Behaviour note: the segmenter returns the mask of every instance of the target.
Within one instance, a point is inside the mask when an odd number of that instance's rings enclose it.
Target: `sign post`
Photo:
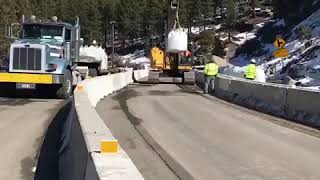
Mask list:
[[[286,44],[286,41],[281,38],[277,38],[274,43],[274,45],[277,49],[274,53],[274,57],[277,58],[281,58],[281,64],[283,68],[284,65],[284,58],[287,58],[289,55],[289,50],[285,48],[284,48]]]

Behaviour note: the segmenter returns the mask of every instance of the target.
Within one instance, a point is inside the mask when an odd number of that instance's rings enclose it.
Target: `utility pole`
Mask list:
[[[114,41],[115,43],[115,24],[118,22],[114,21],[111,21],[110,23],[112,27],[112,60],[114,60],[115,46]]]
[[[103,48],[107,49],[107,33],[108,35],[107,31],[108,33],[107,28],[108,21],[106,17],[105,20],[104,33],[104,43]]]

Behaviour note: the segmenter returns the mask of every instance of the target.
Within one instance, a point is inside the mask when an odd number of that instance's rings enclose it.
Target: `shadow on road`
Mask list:
[[[123,111],[134,126],[140,125],[142,121],[142,120],[133,115],[129,110],[127,103],[128,100],[135,97],[140,96],[140,94],[136,91],[132,89],[127,88],[123,88],[125,89],[119,91],[113,98],[113,99],[118,101],[120,105],[120,109],[124,110]]]
[[[64,122],[66,121],[68,114],[70,111],[72,104],[71,100],[70,102],[65,105],[64,106],[57,114],[52,121],[52,122],[49,126],[42,145],[35,175],[34,179],[37,180],[58,180],[60,179],[59,172],[59,163],[60,151],[59,153],[62,143],[61,139],[63,128]]]

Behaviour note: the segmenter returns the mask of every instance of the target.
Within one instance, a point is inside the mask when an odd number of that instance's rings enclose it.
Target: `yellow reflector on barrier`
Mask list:
[[[8,82],[23,83],[27,83],[44,84],[52,84],[53,82],[53,76],[48,74],[35,74],[17,73],[0,73],[0,82]]]
[[[77,84],[76,90],[80,92],[83,92],[84,88],[83,84],[79,84],[78,86]]]
[[[119,148],[118,141],[119,140],[103,140],[105,141],[101,141],[101,153],[117,153]]]

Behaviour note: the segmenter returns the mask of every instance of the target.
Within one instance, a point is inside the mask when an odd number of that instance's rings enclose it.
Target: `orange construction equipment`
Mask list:
[[[192,58],[192,54],[189,50],[181,53],[174,53],[166,52],[165,48],[158,46],[153,46],[151,49],[151,70],[149,73],[149,82],[158,83],[164,82],[167,83],[177,83],[194,84],[195,78],[194,71],[193,73],[192,67],[193,63]],[[165,29],[166,38],[168,35],[168,29],[173,29],[174,25],[178,20],[178,6],[179,4],[177,0],[173,0],[169,5],[168,12],[168,18]],[[165,42],[164,44],[167,44],[167,38]],[[163,78],[165,81],[160,80]]]
[[[162,77],[167,80],[163,82],[168,83],[168,79],[172,78],[172,83],[180,83],[193,84],[194,82],[194,73],[192,70],[192,59],[191,52],[187,51],[182,53],[167,53],[162,49],[159,47],[154,46],[151,50],[151,70],[149,73],[149,81],[156,83],[161,83],[161,79]]]

